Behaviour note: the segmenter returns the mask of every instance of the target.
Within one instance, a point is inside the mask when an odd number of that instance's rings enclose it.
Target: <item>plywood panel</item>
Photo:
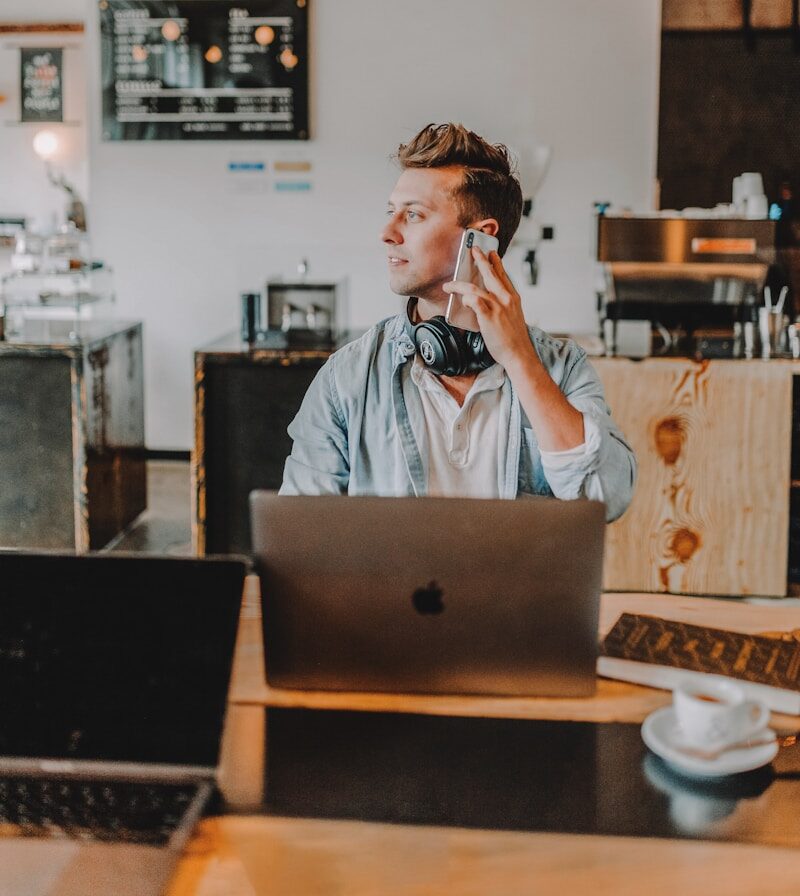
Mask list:
[[[742,0],[664,0],[662,8],[662,29],[667,30],[726,30],[741,29],[743,25],[743,7]],[[751,6],[750,23],[753,28],[788,28],[791,23],[791,0],[752,0]]]
[[[751,0],[751,10],[750,23],[753,28],[790,28],[792,21],[792,0]]]
[[[743,361],[698,363],[689,360],[653,359],[637,362],[624,359],[595,359],[595,366],[605,386],[611,411],[634,448],[639,464],[639,479],[631,508],[608,529],[604,589],[611,591],[658,591],[674,593],[733,595],[786,595],[791,424],[791,366],[779,362]]]

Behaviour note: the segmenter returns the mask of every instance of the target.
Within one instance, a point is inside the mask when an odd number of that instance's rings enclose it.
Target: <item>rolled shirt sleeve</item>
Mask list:
[[[605,501],[602,484],[597,469],[601,445],[601,436],[599,426],[590,413],[584,412],[583,416],[584,426],[584,443],[564,451],[540,451],[543,470],[555,497],[567,500],[583,497],[593,500]]]
[[[606,518],[610,522],[620,517],[632,500],[636,480],[637,466],[633,451],[613,418],[606,402],[602,383],[582,349],[572,349],[574,354],[567,366],[560,387],[570,403],[584,415],[584,444],[562,452],[541,452],[542,469],[554,494],[560,498],[585,497],[604,501],[606,508]]]

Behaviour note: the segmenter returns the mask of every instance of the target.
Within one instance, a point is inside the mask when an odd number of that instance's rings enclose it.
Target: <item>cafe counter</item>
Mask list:
[[[606,590],[714,595],[779,597],[800,592],[800,487],[800,440],[794,437],[800,362],[779,360],[694,360],[683,358],[649,358],[638,361],[594,356],[591,360],[601,378],[611,410],[638,457],[638,478],[631,508],[607,530],[604,586]],[[312,345],[291,350],[249,347],[232,334],[198,350],[195,355],[195,436],[193,454],[193,543],[199,554],[249,551],[248,494],[254,488],[278,489],[291,443],[286,430],[314,376],[336,346]]]

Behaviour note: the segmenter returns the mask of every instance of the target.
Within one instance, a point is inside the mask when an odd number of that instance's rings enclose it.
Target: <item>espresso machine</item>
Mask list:
[[[602,262],[604,287],[597,297],[600,326],[607,354],[640,357],[650,354],[687,355],[697,357],[753,357],[758,355],[758,321],[766,286],[777,295],[788,281],[776,243],[776,221],[738,218],[691,218],[678,215],[620,216],[600,213],[597,217],[597,259]],[[784,311],[793,319],[791,297]]]
[[[264,300],[259,292],[242,294],[242,341],[261,348],[287,349],[324,348],[332,346],[343,334],[338,323],[346,309],[347,289],[346,280],[321,280],[308,277],[308,263],[304,258],[298,266],[298,276],[290,279],[274,278],[266,282]]]

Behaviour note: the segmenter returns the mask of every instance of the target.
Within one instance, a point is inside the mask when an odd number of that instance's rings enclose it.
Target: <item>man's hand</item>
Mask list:
[[[445,292],[461,294],[464,305],[474,311],[486,345],[494,359],[504,367],[515,388],[542,450],[561,451],[573,448],[584,442],[583,414],[571,405],[545,369],[532,343],[524,318],[520,297],[504,269],[498,253],[492,251],[488,259],[478,247],[472,247],[473,257],[482,275],[485,289],[463,281],[448,282],[444,286]]]
[[[472,248],[472,256],[482,276],[485,288],[480,288],[469,282],[454,281],[444,284],[444,292],[462,295],[463,304],[474,312],[487,347],[493,358],[507,370],[523,360],[538,359],[532,346],[522,310],[521,299],[505,270],[497,251],[492,251],[488,257],[477,246]]]

